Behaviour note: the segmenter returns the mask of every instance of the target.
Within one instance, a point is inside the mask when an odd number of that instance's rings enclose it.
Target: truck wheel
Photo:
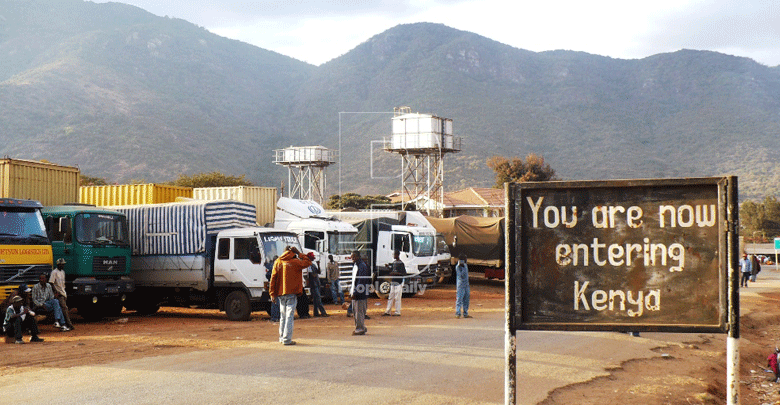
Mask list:
[[[140,315],[150,315],[155,313],[159,311],[160,307],[159,305],[155,304],[141,304],[143,305],[139,305],[134,308],[137,314]]]
[[[375,289],[375,293],[379,298],[383,299],[386,299],[389,294],[391,285],[390,281],[386,280],[378,280],[380,281],[376,290]]]
[[[102,304],[102,312],[104,317],[117,317],[121,316],[123,306],[122,302],[118,299],[111,299],[105,300]]]
[[[85,320],[90,322],[93,321],[98,321],[102,319],[104,315],[103,310],[95,304],[85,304],[77,307],[77,314],[81,316]]]
[[[234,321],[248,321],[251,317],[251,307],[249,298],[245,292],[237,290],[227,294],[224,306],[226,314],[229,320]]]

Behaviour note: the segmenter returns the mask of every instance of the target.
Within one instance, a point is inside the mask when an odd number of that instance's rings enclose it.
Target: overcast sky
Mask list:
[[[538,0],[534,1],[480,0],[320,0],[125,0],[120,2],[135,5],[157,15],[184,19],[221,36],[239,40],[313,64],[318,65],[344,54],[371,37],[399,24],[419,22],[441,23],[453,28],[472,32],[515,47],[536,52],[561,49],[578,51],[624,59],[633,59],[681,49],[710,50],[733,55],[748,57],[768,66],[780,66],[780,2],[776,0]]]

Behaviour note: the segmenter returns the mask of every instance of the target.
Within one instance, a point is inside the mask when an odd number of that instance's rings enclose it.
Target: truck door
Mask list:
[[[411,255],[410,257],[411,248],[410,235],[407,233],[397,233],[393,232],[391,240],[391,248],[389,253],[390,257],[388,263],[393,261],[392,255],[397,249],[400,253],[399,257],[401,261],[403,261],[408,270],[411,264]],[[385,264],[384,260],[382,263]]]
[[[265,280],[265,268],[262,264],[258,246],[257,238],[253,236],[231,238],[233,242],[233,246],[230,263],[230,281],[234,283],[241,283],[248,287],[263,287]]]
[[[49,238],[52,243],[52,251],[54,259],[63,258],[66,260],[65,269],[66,274],[77,274],[77,261],[75,260],[76,254],[74,251],[71,220],[69,216],[63,215],[61,216],[49,216],[45,218],[45,224]]]

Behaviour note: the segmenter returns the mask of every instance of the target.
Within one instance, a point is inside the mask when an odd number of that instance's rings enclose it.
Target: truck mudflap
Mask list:
[[[68,296],[120,296],[135,291],[135,284],[132,279],[126,277],[122,277],[118,279],[98,279],[86,277],[84,278],[78,278],[73,281],[68,292]]]
[[[437,275],[437,271],[429,268],[419,273],[420,283],[425,285],[430,286],[436,283],[438,278]]]
[[[452,269],[449,263],[449,261],[442,261],[440,262],[439,262],[436,270],[436,274],[437,278],[441,279],[450,277],[452,274]]]

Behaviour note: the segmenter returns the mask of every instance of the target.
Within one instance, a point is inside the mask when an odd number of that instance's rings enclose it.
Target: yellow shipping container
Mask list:
[[[5,158],[0,160],[0,197],[36,200],[45,206],[58,205],[77,202],[80,170],[76,167],[63,166],[45,162]]]
[[[276,187],[238,186],[230,186],[228,187],[206,187],[193,189],[193,198],[203,200],[221,200],[228,199],[253,204],[256,208],[257,223],[262,226],[269,224],[273,226],[277,201],[278,199]]]
[[[193,188],[158,184],[128,184],[124,185],[82,186],[79,190],[79,202],[99,206],[135,205],[164,203],[176,201],[176,197],[192,198],[193,192]]]

